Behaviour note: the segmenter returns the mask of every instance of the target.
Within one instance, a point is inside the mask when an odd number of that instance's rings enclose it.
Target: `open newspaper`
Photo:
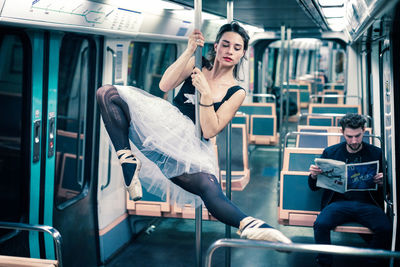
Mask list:
[[[379,167],[379,161],[374,161],[362,163],[357,163],[347,164],[344,162],[330,159],[316,158],[315,161],[316,164],[323,172],[317,176],[317,187],[326,188],[341,193],[349,191],[377,190],[377,184],[373,182],[373,177],[378,173]]]

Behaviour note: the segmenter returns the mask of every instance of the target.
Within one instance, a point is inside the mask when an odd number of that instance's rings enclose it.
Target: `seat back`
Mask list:
[[[232,139],[231,148],[231,169],[233,172],[238,171],[244,171],[245,168],[248,169],[248,148],[247,143],[246,130],[245,125],[239,124],[232,124],[231,141]],[[216,143],[218,148],[218,160],[220,171],[226,171],[226,134],[227,130],[226,128],[217,135]]]
[[[245,188],[248,183],[250,179],[250,174],[248,158],[248,145],[247,132],[246,125],[242,124],[232,124],[231,141],[231,189],[235,191],[241,191]],[[218,160],[220,172],[221,182],[222,187],[224,188],[226,184],[226,140],[226,136],[227,128],[220,132],[217,136],[216,141],[218,152]]]
[[[315,116],[309,115],[311,116],[307,116],[307,125],[316,126],[334,126],[334,122],[333,117],[329,116]]]
[[[249,119],[249,127],[247,132],[249,133],[248,139],[249,143],[256,144],[274,144],[277,142],[276,123],[277,125],[276,111],[276,107],[275,103],[247,103],[242,105],[239,109],[240,114],[237,116],[243,115],[247,115]],[[233,122],[236,123],[241,120],[245,119],[235,118],[234,117]]]
[[[325,104],[313,103],[309,105],[309,112],[307,113],[314,114],[328,113],[331,114],[341,114],[354,113],[361,114],[361,106],[359,105],[342,104],[342,105],[329,104]]]
[[[309,166],[314,163],[315,158],[320,158],[323,152],[323,148],[302,148],[292,147],[288,147],[284,149],[283,166],[282,171],[292,171],[309,172]]]
[[[326,148],[328,145],[328,136],[325,136],[307,135],[307,133],[328,133],[328,129],[300,129],[299,131],[305,133],[302,135],[298,135],[296,147],[309,148]]]

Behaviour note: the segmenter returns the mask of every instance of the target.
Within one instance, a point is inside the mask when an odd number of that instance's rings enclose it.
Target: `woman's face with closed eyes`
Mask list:
[[[220,64],[224,65],[233,66],[239,63],[240,59],[244,56],[245,51],[244,50],[244,42],[242,38],[238,33],[232,32],[225,32],[222,36],[219,42],[214,44],[214,48],[216,52],[216,59]]]

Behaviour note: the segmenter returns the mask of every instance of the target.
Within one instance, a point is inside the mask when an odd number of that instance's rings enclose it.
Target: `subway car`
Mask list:
[[[396,0],[364,0],[200,1],[200,5],[190,0],[149,0],[145,1],[113,0],[0,0],[0,266],[222,266],[317,266],[315,259],[318,250],[298,251],[298,244],[314,244],[313,224],[320,211],[321,193],[309,190],[307,183],[310,166],[326,147],[343,141],[338,122],[346,113],[361,113],[367,120],[365,141],[380,147],[383,153],[384,191],[384,210],[393,225],[392,240],[387,251],[369,250],[370,255],[378,254],[393,255],[388,261],[389,266],[396,266],[399,248],[397,211],[398,207],[396,170],[400,163],[396,148],[400,141],[399,109],[395,104],[400,102],[400,2]],[[235,204],[246,213],[265,221],[288,236],[294,243],[285,247],[292,253],[283,253],[281,247],[258,249],[250,240],[234,248],[216,250],[209,263],[209,249],[218,239],[239,239],[235,229],[226,228],[202,206],[201,215],[191,205],[180,206],[170,200],[168,191],[162,199],[143,188],[143,198],[138,201],[130,200],[125,189],[121,167],[103,122],[96,99],[96,89],[106,84],[133,86],[171,102],[181,87],[165,93],[159,89],[159,82],[164,72],[184,50],[200,13],[200,30],[206,39],[201,53],[206,58],[212,49],[219,27],[231,20],[237,21],[249,33],[250,41],[238,82],[246,91],[246,99],[227,128],[213,139],[219,167],[219,183]],[[355,223],[338,226],[331,234],[332,246],[367,249],[372,230]],[[352,266],[359,263],[361,256],[350,253],[334,254],[334,266]]]

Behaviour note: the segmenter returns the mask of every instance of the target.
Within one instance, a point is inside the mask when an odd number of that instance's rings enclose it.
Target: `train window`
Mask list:
[[[137,42],[131,42],[129,48],[128,73],[128,85],[134,86],[142,89],[154,95],[165,98],[168,96],[165,93],[159,89],[159,82],[165,70],[175,61],[177,53],[176,45],[172,44],[159,43]]]
[[[27,211],[26,201],[29,194],[29,178],[28,171],[24,162],[27,157],[23,156],[25,148],[30,145],[24,143],[24,139],[25,133],[29,132],[26,118],[29,118],[28,108],[26,104],[26,98],[30,91],[24,88],[24,82],[27,78],[24,75],[24,59],[29,58],[27,41],[24,41],[20,35],[0,30],[0,114],[0,157],[0,221],[11,221],[15,222],[22,221]],[[8,230],[0,229],[0,244],[14,236]]]
[[[345,62],[345,52],[338,42],[307,38],[299,38],[291,40],[290,47],[290,56],[288,72],[289,77],[287,77],[287,57],[282,64],[284,68],[283,83],[290,79],[290,83],[296,83],[307,82],[312,83],[312,87],[320,89],[327,83],[334,84],[341,84],[344,82]],[[267,66],[264,71],[259,77],[263,79],[263,83],[268,90],[260,90],[270,91],[271,87],[280,87],[280,81],[281,71],[280,73],[281,57],[279,56],[281,44],[280,40],[270,44],[265,50],[263,58],[263,65]]]
[[[90,55],[91,48],[89,40],[84,37],[73,35],[67,35],[63,38],[60,50],[60,60],[58,90],[57,125],[56,154],[56,164],[55,201],[58,208],[63,208],[76,200],[81,198],[86,190],[88,182],[84,174],[86,129],[88,106],[87,108],[91,68],[90,67],[91,58]]]

